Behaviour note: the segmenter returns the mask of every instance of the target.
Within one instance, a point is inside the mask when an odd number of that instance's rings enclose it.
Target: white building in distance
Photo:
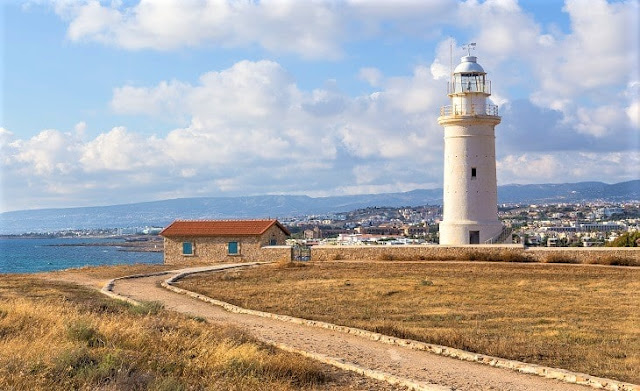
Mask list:
[[[448,87],[448,94],[452,104],[442,107],[438,123],[444,127],[444,174],[443,219],[439,226],[441,245],[457,245],[510,242],[511,235],[503,229],[497,214],[497,190],[495,144],[495,126],[501,122],[497,106],[487,102],[487,98],[491,95],[491,85],[483,68],[476,61],[476,57],[470,55],[470,50],[476,44],[469,44],[469,56],[464,56],[453,72],[452,79]]]

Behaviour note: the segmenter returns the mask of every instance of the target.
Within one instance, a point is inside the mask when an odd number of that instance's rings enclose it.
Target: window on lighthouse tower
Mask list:
[[[471,168],[471,178],[472,180],[477,178],[477,171],[476,167],[472,167],[474,168]]]

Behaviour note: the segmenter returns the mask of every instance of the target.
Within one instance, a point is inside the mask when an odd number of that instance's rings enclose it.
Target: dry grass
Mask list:
[[[640,384],[640,288],[640,269],[591,266],[467,262],[457,263],[324,262],[301,267],[261,267],[238,272],[211,273],[189,277],[181,282],[180,286],[244,307],[357,327],[394,335],[527,362],[562,368]]]
[[[133,264],[129,265],[90,266],[39,273],[35,275],[51,281],[69,282],[100,289],[110,280],[114,278],[137,274],[141,274],[161,272],[178,269],[176,265],[152,264]]]
[[[363,388],[383,389],[352,375],[348,375],[293,354],[281,352],[259,343],[235,329],[166,311],[157,303],[147,303],[138,307],[107,298],[94,291],[74,285],[47,281],[31,276],[0,276],[0,390],[51,390],[55,389],[94,390],[256,390],[345,389],[364,384]]]
[[[54,275],[59,274],[78,275],[100,279],[109,279],[136,274],[151,273],[179,269],[176,265],[154,264],[127,264],[125,265],[88,266],[43,273],[39,274],[49,274]]]

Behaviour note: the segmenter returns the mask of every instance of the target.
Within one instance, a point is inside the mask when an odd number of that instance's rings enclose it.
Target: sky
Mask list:
[[[6,1],[1,5],[0,152],[0,212],[28,209],[106,205],[186,197],[303,194],[313,196],[395,192],[442,187],[443,175],[443,128],[437,123],[440,107],[450,103],[446,94],[452,55],[454,67],[465,53],[464,44],[476,42],[474,52],[492,84],[492,101],[499,106],[502,123],[496,127],[497,185],[597,181],[609,183],[640,179],[640,1],[588,0],[456,0],[230,1],[221,0],[51,1]]]

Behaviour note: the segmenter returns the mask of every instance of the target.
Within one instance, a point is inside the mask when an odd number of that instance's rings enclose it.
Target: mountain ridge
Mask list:
[[[275,218],[344,212],[360,208],[376,206],[395,207],[428,205],[438,205],[442,203],[442,188],[434,189],[418,189],[405,192],[392,193],[315,197],[303,195],[265,195],[230,197],[203,197],[181,198],[115,205],[25,210],[0,213],[0,234],[15,234],[29,232],[47,232],[68,229],[83,229],[148,226],[165,226],[175,219]],[[587,182],[552,184],[510,184],[497,187],[499,203],[551,203],[593,201],[597,200],[612,201],[640,200],[640,179],[612,184],[597,182]]]

